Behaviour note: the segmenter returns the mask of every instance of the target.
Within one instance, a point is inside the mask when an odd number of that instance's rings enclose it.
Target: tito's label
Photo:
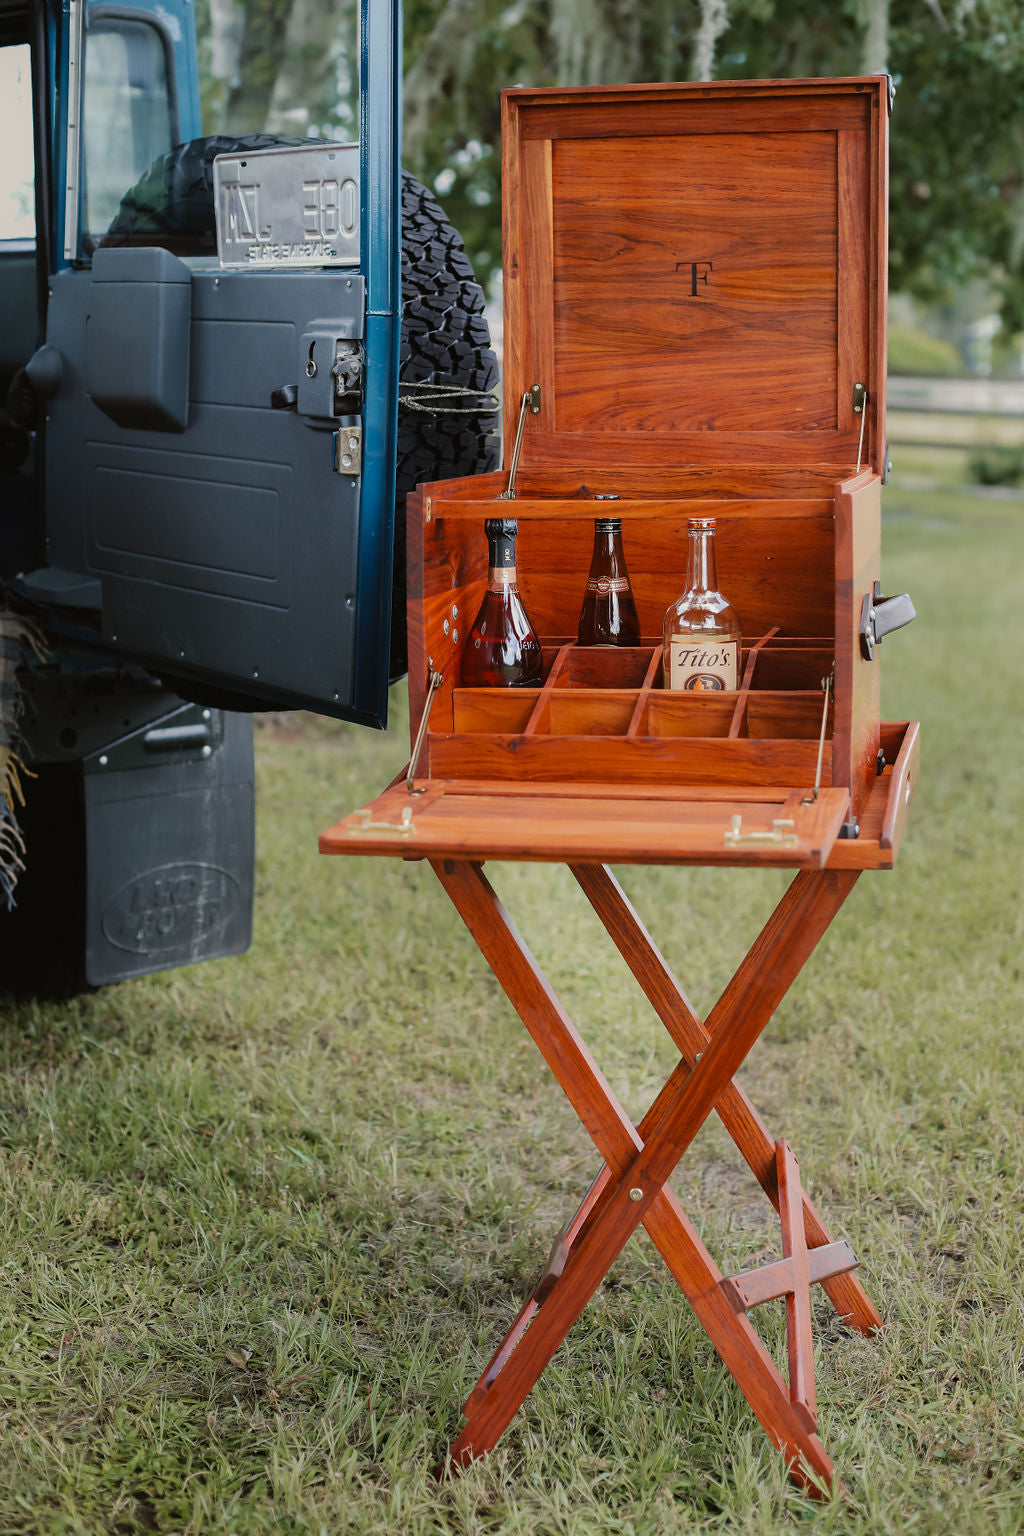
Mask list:
[[[738,642],[734,640],[717,642],[697,641],[682,637],[672,637],[669,643],[670,655],[669,686],[671,690],[702,692],[736,690],[738,683]]]

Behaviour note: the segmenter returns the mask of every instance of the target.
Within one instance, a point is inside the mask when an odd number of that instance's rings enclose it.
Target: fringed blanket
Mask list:
[[[26,771],[20,758],[18,729],[21,699],[17,670],[27,658],[29,650],[41,657],[42,647],[38,635],[28,622],[0,606],[0,908],[13,906],[13,893],[19,874],[24,867],[24,843],[16,817],[16,807],[25,804],[19,777]]]

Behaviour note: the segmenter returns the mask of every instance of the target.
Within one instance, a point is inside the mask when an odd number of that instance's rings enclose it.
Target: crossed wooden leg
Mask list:
[[[693,1066],[709,1042],[708,1027],[701,1022],[615,878],[605,866],[571,866],[574,875],[685,1060]],[[776,1145],[747,1096],[735,1082],[729,1082],[715,1106],[719,1118],[775,1208],[779,1209]],[[882,1327],[882,1320],[854,1274],[846,1273],[821,1281],[840,1318],[850,1327],[869,1334]],[[804,1192],[802,1202],[808,1244],[814,1250],[832,1241],[814,1206]]]
[[[857,872],[798,873],[704,1025],[692,1011],[611,875],[603,867],[581,866],[573,870],[684,1055],[638,1127],[634,1127],[506,914],[477,863],[445,861],[432,866],[605,1161],[605,1168],[556,1244],[538,1285],[465,1405],[466,1425],[449,1452],[448,1466],[460,1466],[493,1447],[637,1225],[644,1225],[721,1357],[794,1475],[813,1488],[826,1488],[835,1471],[817,1436],[808,1286],[821,1280],[846,1319],[867,1331],[881,1322],[859,1285],[844,1273],[857,1263],[847,1244],[832,1242],[800,1186],[795,1160],[785,1143],[774,1144],[732,1078],[855,883]],[[723,1278],[665,1181],[714,1108],[782,1215],[784,1260],[732,1280]],[[762,1300],[786,1295],[791,1382],[785,1382],[745,1315]]]

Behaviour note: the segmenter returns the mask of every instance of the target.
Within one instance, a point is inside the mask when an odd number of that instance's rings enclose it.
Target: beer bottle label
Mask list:
[[[738,642],[734,640],[708,641],[686,637],[671,637],[669,642],[670,658],[670,672],[669,685],[671,690],[702,692],[734,690],[738,687]]]

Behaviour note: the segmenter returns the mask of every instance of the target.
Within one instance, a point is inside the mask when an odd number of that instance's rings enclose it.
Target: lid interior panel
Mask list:
[[[867,385],[869,402],[864,462],[880,464],[884,355],[886,98],[882,78],[870,81],[734,83],[727,92],[684,86],[556,93],[508,92],[505,100],[507,420],[509,441],[522,391],[541,384],[541,412],[527,421],[522,466],[751,464],[827,465],[844,474],[857,463],[861,424],[853,386]]]

